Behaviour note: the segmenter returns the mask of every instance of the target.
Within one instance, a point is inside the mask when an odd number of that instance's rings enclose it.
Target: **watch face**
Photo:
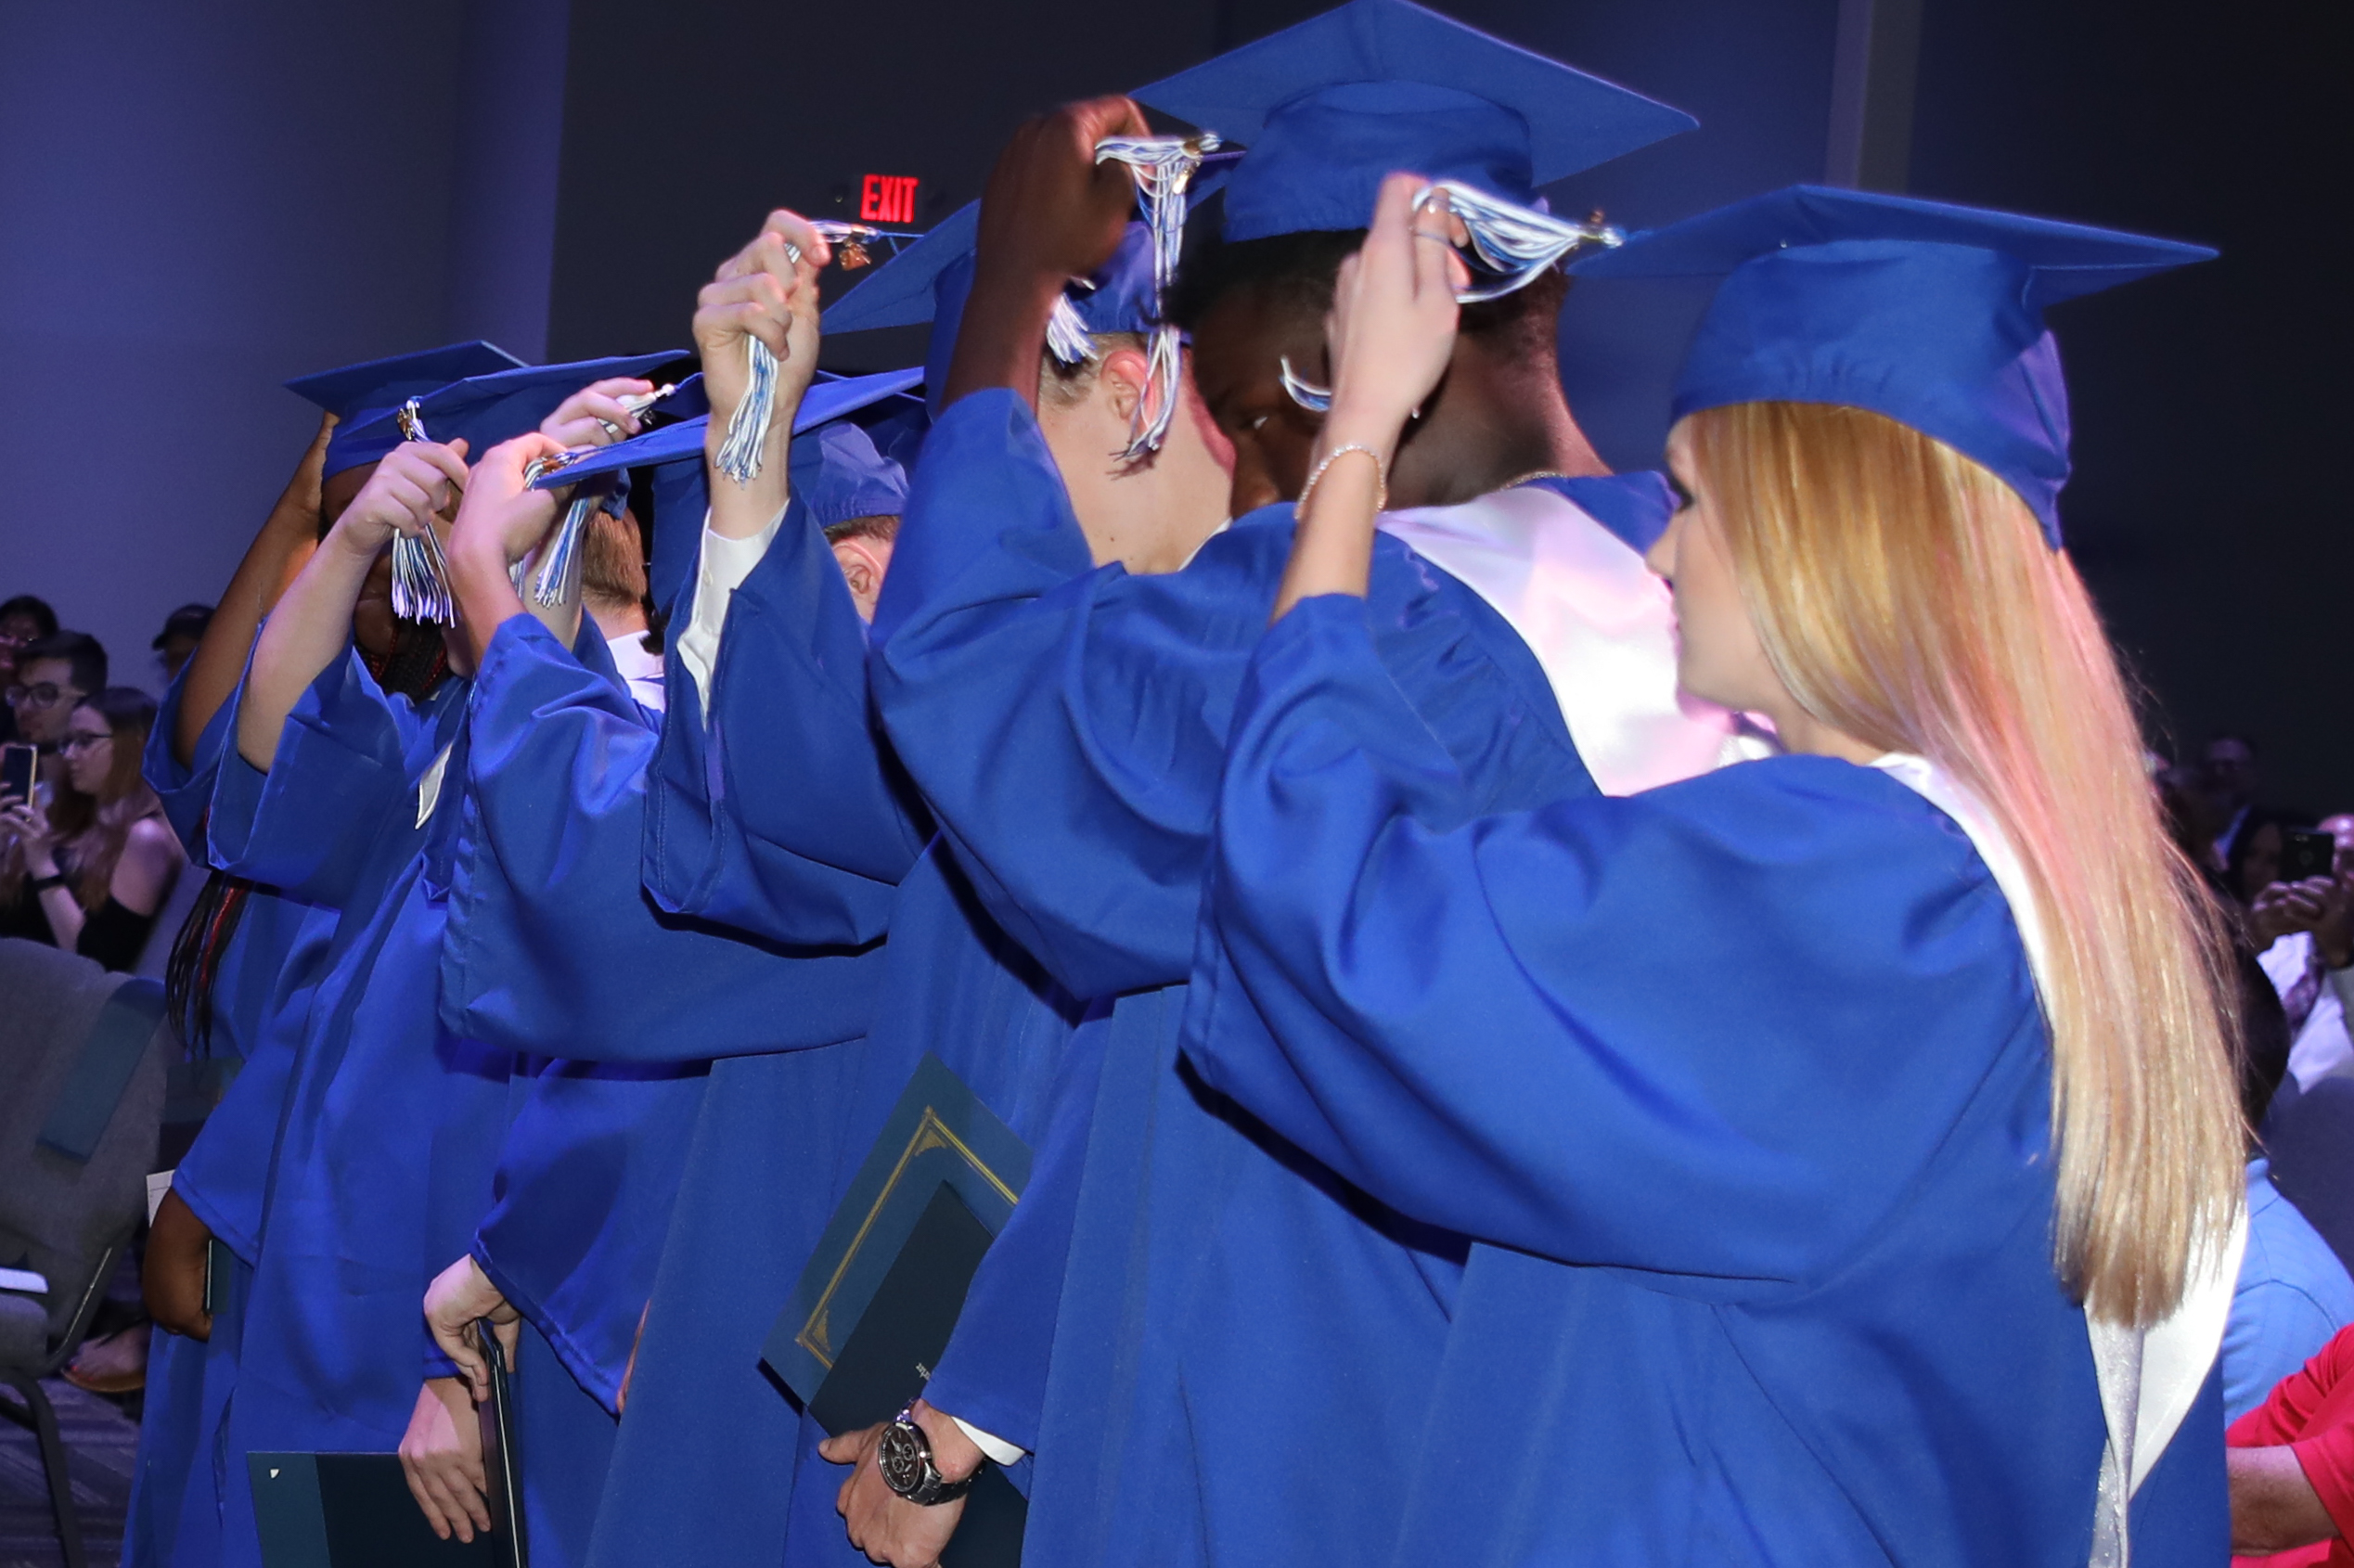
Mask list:
[[[894,1421],[883,1428],[877,1452],[879,1469],[887,1485],[901,1497],[910,1497],[920,1490],[931,1470],[929,1451],[920,1429],[907,1422]]]

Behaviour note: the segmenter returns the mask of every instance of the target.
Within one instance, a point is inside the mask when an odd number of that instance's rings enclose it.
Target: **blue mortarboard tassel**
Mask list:
[[[624,474],[617,473],[612,479],[582,485],[550,538],[542,546],[538,565],[532,576],[530,594],[534,603],[550,609],[575,597],[579,586],[579,541],[586,524],[601,509],[618,514],[627,496]],[[665,385],[648,393],[626,396],[619,400],[631,414],[639,414],[672,395],[678,389],[674,385]],[[527,486],[538,478],[537,472],[526,472]],[[600,420],[609,432],[618,433],[618,428]]]
[[[1463,225],[1467,240],[1459,248],[1472,280],[1454,296],[1462,304],[1494,301],[1525,287],[1548,270],[1562,265],[1578,250],[1592,244],[1610,249],[1625,243],[1623,232],[1601,222],[1599,213],[1582,223],[1565,220],[1539,209],[1509,201],[1459,180],[1440,180],[1421,188],[1413,201],[1418,213],[1442,191],[1447,196],[1452,212]],[[1329,411],[1332,392],[1299,377],[1285,355],[1279,360],[1282,387],[1293,402],[1318,414]]]
[[[762,470],[766,431],[773,412],[779,366],[773,352],[757,338],[746,335],[747,392],[730,418],[723,444],[715,460],[722,472],[740,486],[748,485]],[[865,242],[881,239],[897,246],[921,237],[821,219],[811,225],[830,243],[857,245],[855,265],[866,264]],[[789,241],[785,243],[790,261],[798,263],[803,252]]]
[[[1187,192],[1204,156],[1222,145],[1216,134],[1205,131],[1190,138],[1106,138],[1096,146],[1096,161],[1116,161],[1130,166],[1138,184],[1140,203],[1151,236],[1154,325],[1152,328],[1146,391],[1132,417],[1131,440],[1122,457],[1132,462],[1161,447],[1175,415],[1180,369],[1180,334],[1173,325],[1160,319],[1160,302],[1175,276],[1181,251],[1184,226],[1189,209]]]

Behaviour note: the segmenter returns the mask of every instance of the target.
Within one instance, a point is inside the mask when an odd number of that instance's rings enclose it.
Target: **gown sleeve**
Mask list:
[[[641,888],[650,769],[662,740],[609,669],[601,645],[585,636],[576,656],[533,617],[518,614],[496,630],[470,695],[467,825],[452,876],[451,918],[442,952],[442,1020],[452,1034],[527,1054],[607,1061],[684,1061],[830,1044],[866,1032],[880,957],[858,895],[799,906],[796,928],[815,946],[786,949],[661,910]],[[816,880],[843,884],[830,868],[817,868]]]
[[[1581,797],[1515,816],[1471,816],[1458,773],[1373,658],[1362,601],[1335,597],[1306,601],[1267,632],[1245,692],[1222,800],[1205,956],[1223,971],[1185,1038],[1205,1078],[1372,1194],[1413,1217],[1562,1261],[1641,1271],[1668,1288],[1725,1300],[1804,1290],[1872,1235],[1995,1070],[2042,1060],[2040,1016],[2007,905],[1959,829],[1879,771],[1813,756],[1749,764],[1633,798]],[[2008,1131],[2032,1161],[2049,1139],[2041,1121]]]
[[[986,391],[958,400],[927,435],[877,616],[874,692],[885,726],[989,913],[1075,996],[1102,996],[1183,981],[1190,958],[1226,724],[1276,577],[1258,583],[1209,552],[1182,572],[1139,577],[1093,564],[1055,465],[1029,410],[1010,392]]]
[[[503,1295],[542,1332],[567,1370],[609,1410],[612,1410],[653,1283],[707,1081],[707,1065],[631,1068],[553,1061],[536,1071],[502,1146],[491,1209],[477,1229],[470,1253]]]
[[[381,825],[417,816],[418,779],[431,765],[436,731],[406,700],[386,695],[368,674],[354,649],[328,664],[299,699],[286,722],[270,771],[254,769],[231,744],[224,744],[211,806],[209,840],[216,866],[255,881],[269,884],[300,900],[341,908],[353,899]],[[231,737],[248,687],[243,684],[224,711]]]
[[[907,795],[884,756],[870,719],[865,674],[866,631],[819,528],[797,502],[790,507],[775,542],[731,597],[707,709],[680,661],[673,661],[666,681],[669,715],[646,785],[644,883],[663,910],[742,929],[791,945],[868,944],[884,934],[897,886],[930,835],[910,812]]]
[[[223,702],[203,729],[188,765],[181,765],[170,746],[184,698],[188,666],[185,666],[166,688],[142,755],[142,776],[158,796],[168,821],[193,862],[201,868],[209,861],[201,831],[214,787],[218,765],[228,736],[233,704]]]
[[[1088,1020],[1076,1031],[1064,1054],[1036,1163],[1010,1219],[989,1247],[958,1316],[954,1332],[926,1386],[925,1398],[936,1407],[1027,1452],[1037,1449],[1052,1345],[1080,1193],[1087,1137],[1109,1030],[1108,1013]]]

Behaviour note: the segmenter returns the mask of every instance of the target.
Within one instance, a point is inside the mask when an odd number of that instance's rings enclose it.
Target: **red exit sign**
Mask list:
[[[869,174],[863,176],[859,214],[860,221],[878,223],[911,223],[915,220],[916,198],[919,183],[918,177]]]

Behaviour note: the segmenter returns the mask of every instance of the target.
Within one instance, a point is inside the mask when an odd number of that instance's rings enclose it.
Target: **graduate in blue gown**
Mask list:
[[[882,479],[870,446],[835,486],[823,472],[834,458],[857,458],[855,442],[796,462],[784,439],[816,352],[815,272],[827,247],[797,216],[784,213],[705,290],[697,320],[717,453],[743,392],[743,335],[757,331],[783,366],[757,475],[709,475],[711,510],[688,598],[675,612],[669,715],[646,788],[646,886],[666,913],[725,923],[782,948],[887,943],[866,1036],[840,1047],[738,1056],[715,1064],[646,1324],[596,1543],[596,1560],[860,1562],[835,1510],[842,1473],[818,1454],[822,1432],[783,1395],[759,1364],[760,1349],[838,1201],[925,1053],[935,1052],[1019,1136],[1041,1144],[1078,1011],[980,912],[930,838],[930,826],[883,752],[868,713],[865,619],[890,559],[890,529],[858,529]]]
[[[504,1047],[533,1066],[498,1153],[495,1208],[463,1210],[471,1229],[450,1244],[465,1254],[437,1279],[425,1306],[444,1349],[479,1380],[479,1358],[459,1338],[475,1317],[526,1318],[525,1360],[551,1354],[582,1390],[616,1413],[705,1102],[703,1059],[825,1047],[853,1041],[866,1029],[881,953],[840,945],[786,949],[660,913],[640,888],[646,775],[658,745],[656,723],[619,683],[601,649],[568,640],[516,591],[508,569],[546,551],[529,532],[559,515],[550,499],[534,495],[512,541],[483,540],[474,507],[462,510],[451,548],[461,605],[482,648],[470,702],[468,808],[442,956],[443,1019],[452,1034]],[[676,444],[701,458],[701,421],[684,438],[666,431],[567,469],[594,482]],[[908,378],[881,377],[810,402],[813,415],[893,394]],[[708,1287],[724,1293],[741,1251],[719,1250]],[[704,1407],[714,1443],[733,1446],[723,1410]],[[526,1433],[519,1442],[526,1478],[543,1459]],[[583,1526],[591,1522],[600,1487],[583,1489]],[[737,1073],[721,1071],[721,1094],[738,1091]]]
[[[894,742],[994,912],[1071,989],[1117,1000],[1081,1172],[1043,1415],[1029,1553],[1053,1562],[1380,1555],[1394,1533],[1446,1332],[1463,1240],[1390,1211],[1307,1154],[1188,1082],[1176,1053],[1228,714],[1289,547],[1289,508],[1263,508],[1163,562],[1121,548],[1150,514],[1096,479],[1094,452],[1060,435],[1063,401],[1037,385],[1036,302],[975,286],[945,412],[926,443],[877,659],[878,697]],[[1601,475],[1534,341],[1550,341],[1559,277],[1506,310],[1512,354],[1467,351],[1421,427],[1434,456],[1400,481],[1399,502],[1420,508],[1383,539],[1376,571],[1383,660],[1490,802],[1525,803],[1593,788],[1595,773],[1673,778],[1713,764],[1727,739],[1722,716],[1678,711],[1666,602],[1603,515],[1645,540],[1643,498],[1664,487]],[[1506,197],[1690,124],[1686,117],[1409,6],[1359,4],[1234,58],[1251,82],[1172,110],[1252,143],[1224,191],[1228,258],[1306,255],[1367,217],[1387,150],[1399,146]],[[1195,314],[1191,363],[1282,392],[1280,302],[1316,320],[1312,274],[1233,287],[1249,308]],[[1013,209],[993,228],[991,203],[1082,174],[1020,161],[1059,145],[1073,172],[1119,111],[1024,133],[982,206],[982,247],[1054,232],[1055,216]],[[1241,394],[1203,392],[1176,429],[1216,424],[1237,448],[1236,494],[1299,484],[1269,443],[1277,418]],[[1050,278],[1097,256],[1009,252],[994,276]],[[1572,614],[1512,587],[1553,573],[1581,589]],[[1349,1433],[1349,1463],[1332,1466],[1302,1430]],[[1473,90],[1517,80],[1534,120]],[[1397,84],[1373,52],[1431,78]]]
[[[2071,1565],[2132,1562],[2221,1563],[2228,1550],[2215,1360],[2241,1235],[2220,932],[2142,781],[2135,718],[2090,601],[2058,546],[2068,415],[2045,304],[2212,255],[2195,247],[1901,199],[1798,187],[1685,222],[1589,265],[1601,276],[1727,274],[1678,379],[1669,456],[1685,501],[1650,559],[1674,584],[1687,688],[1772,719],[1789,753],[1639,794],[1496,811],[1380,663],[1367,565],[1381,479],[1410,409],[1445,366],[1462,274],[1445,202],[1417,210],[1423,176],[1399,174],[1337,292],[1324,482],[1306,500],[1274,623],[1254,656],[1220,794],[1216,870],[1185,1048],[1206,1080],[1399,1211],[1474,1237],[1423,1457],[1391,1561]]]
[[[416,1386],[448,1367],[430,1351],[417,1303],[437,1266],[427,1254],[433,1148],[474,1129],[495,1143],[511,1064],[501,1051],[442,1035],[433,1020],[439,950],[464,785],[465,681],[443,680],[420,700],[392,693],[349,648],[351,619],[394,528],[421,526],[464,480],[463,446],[402,439],[389,418],[354,431],[355,443],[386,425],[380,460],[270,619],[237,700],[235,756],[223,762],[212,808],[212,848],[222,866],[338,911],[326,974],[313,1000],[285,1110],[246,1323],[246,1351],[225,1444],[232,1468],[256,1448],[393,1448],[407,1433],[446,1476],[467,1468],[472,1424],[450,1417],[463,1393]],[[599,415],[627,429],[634,418],[614,400],[651,390],[635,377],[659,357],[470,379],[447,393],[441,434],[478,445],[550,419]]]
[[[124,1552],[129,1561],[195,1565],[256,1560],[248,1488],[225,1450],[225,1420],[237,1379],[244,1303],[260,1241],[262,1213],[296,1047],[337,918],[333,910],[215,871],[174,948],[167,987],[184,1039],[228,1084],[178,1169],[153,1227],[143,1276],[154,1317],[165,1332],[156,1339]],[[204,826],[219,765],[232,739],[225,703],[242,672],[262,617],[318,541],[328,508],[349,503],[384,449],[364,428],[404,397],[430,392],[457,378],[513,367],[518,362],[490,344],[462,343],[296,379],[289,387],[324,409],[320,431],[228,586],[197,651],[168,690],[145,758],[145,770],[194,860],[208,861]],[[388,616],[356,628],[359,642],[389,672],[402,662]],[[229,1278],[217,1283],[218,1312],[203,1311],[207,1242],[218,1239]]]

